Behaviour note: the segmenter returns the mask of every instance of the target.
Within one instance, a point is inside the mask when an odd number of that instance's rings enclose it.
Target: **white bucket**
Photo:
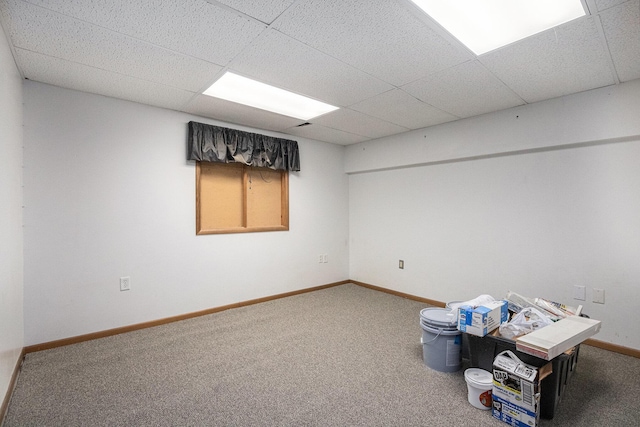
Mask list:
[[[457,329],[457,323],[451,320],[450,314],[450,310],[439,308],[429,308],[421,311],[420,315],[421,319],[420,323],[423,331],[421,341],[423,348],[423,361],[429,367],[435,370],[443,372],[451,372],[458,371],[461,367],[462,363],[461,352],[461,337],[462,333]]]
[[[462,345],[461,343],[462,358],[469,360],[470,358],[468,339],[467,334],[462,334]],[[452,306],[458,307],[465,301],[454,300],[456,301],[451,301],[446,303],[445,308],[452,310]],[[453,317],[457,320],[457,313],[455,313]]]
[[[491,409],[492,405],[492,398],[493,376],[491,372],[476,368],[468,368],[464,374],[468,390],[468,399],[471,404],[478,409],[487,410]]]

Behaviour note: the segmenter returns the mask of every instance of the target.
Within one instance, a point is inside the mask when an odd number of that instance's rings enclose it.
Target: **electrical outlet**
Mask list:
[[[328,256],[327,254],[323,254],[322,259],[323,259],[323,263],[328,263]]]
[[[399,269],[404,269],[404,260],[399,260]]]
[[[605,293],[604,289],[595,289],[594,287],[593,292],[593,302],[595,303],[604,304],[605,302]]]
[[[120,280],[120,291],[127,291],[131,289],[131,285],[130,278],[129,276],[125,277],[121,277]]]
[[[318,257],[318,263],[323,263],[323,256],[321,253]]]
[[[573,298],[576,300],[586,301],[586,288],[585,286],[581,286],[575,285],[573,289]]]

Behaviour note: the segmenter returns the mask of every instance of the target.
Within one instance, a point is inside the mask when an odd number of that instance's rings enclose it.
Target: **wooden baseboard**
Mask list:
[[[23,348],[17,361],[12,375],[9,384],[7,391],[0,407],[0,426],[2,426],[8,409],[9,404],[12,394],[17,382],[18,375],[22,366],[23,361],[26,353],[25,349]]]
[[[142,329],[153,327],[178,321],[215,313],[227,310],[251,305],[278,299],[311,292],[346,284],[351,282],[347,280],[342,281],[300,290],[255,299],[199,311],[152,321],[111,329],[58,340],[33,345],[25,347],[24,352],[28,353],[40,351],[106,337]]]
[[[349,282],[359,286],[386,293],[390,294],[404,298],[417,301],[422,302],[429,305],[439,307],[445,307],[446,303],[417,296],[404,293],[373,285],[353,280]]]
[[[54,341],[28,346],[23,349],[20,361],[24,358],[24,354],[73,344],[147,328],[210,314],[227,310],[251,305],[296,295],[329,288],[349,283],[408,299],[421,302],[431,306],[440,307],[445,307],[445,302],[434,300],[400,292],[366,283],[352,280],[341,281],[319,286],[270,296],[204,310],[118,328],[72,337]],[[630,356],[640,358],[640,350],[588,338],[583,344]],[[7,397],[1,409],[6,410],[5,405],[8,405]],[[15,377],[19,369],[19,365],[14,373]],[[0,412],[1,416],[5,412]]]
[[[591,339],[584,340],[583,344],[599,348],[613,352],[637,358],[640,358],[640,350],[635,349],[589,338]],[[394,295],[413,300],[426,303],[427,304],[438,307],[445,307],[446,303],[421,297],[395,291],[369,284],[352,280],[349,282],[360,286]]]
[[[640,358],[640,350],[622,346],[615,344],[593,339],[589,339],[585,340],[583,344],[607,350],[617,353],[638,358]]]

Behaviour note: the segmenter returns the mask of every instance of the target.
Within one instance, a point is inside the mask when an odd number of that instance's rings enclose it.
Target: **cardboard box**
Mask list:
[[[508,308],[507,301],[496,301],[486,303],[481,306],[476,307],[465,305],[459,307],[458,324],[458,330],[463,332],[482,337],[497,328],[502,323],[508,321]]]
[[[578,316],[569,316],[552,324],[539,329],[516,339],[516,350],[547,360],[550,360],[558,356],[599,332],[601,325],[601,321],[591,319]]]
[[[511,351],[504,351],[495,358],[493,366],[493,383],[492,394],[493,402],[492,413],[495,418],[515,427],[537,427],[540,415],[540,381],[552,372],[552,364],[548,363],[539,368],[525,364]]]

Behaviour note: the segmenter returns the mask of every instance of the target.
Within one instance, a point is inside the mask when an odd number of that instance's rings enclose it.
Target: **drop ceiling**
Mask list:
[[[640,78],[640,0],[586,0],[588,15],[478,57],[426,16],[409,0],[209,0],[0,0],[0,18],[19,70],[25,78],[44,83],[170,109],[235,124],[347,145]],[[308,121],[310,125],[300,126],[304,121],[201,95],[226,70],[341,107],[335,111]]]

